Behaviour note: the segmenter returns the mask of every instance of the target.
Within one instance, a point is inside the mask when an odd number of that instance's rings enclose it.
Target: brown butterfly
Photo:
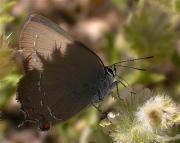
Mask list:
[[[38,124],[39,128],[42,130],[48,130],[52,124],[65,121],[67,120],[79,112],[91,103],[95,103],[100,101],[115,87],[117,87],[118,81],[115,81],[116,71],[116,66],[121,63],[116,63],[110,66],[105,66],[99,57],[87,47],[80,42],[75,41],[71,36],[57,25],[46,18],[35,14],[36,15],[31,15],[25,24],[20,36],[19,44],[24,58],[23,64],[25,73],[19,82],[17,90],[17,99],[21,104],[21,108],[25,113],[27,121],[32,121]],[[138,60],[138,59],[129,60],[129,61]],[[147,59],[152,57],[146,57]],[[144,59],[146,58],[139,58]]]

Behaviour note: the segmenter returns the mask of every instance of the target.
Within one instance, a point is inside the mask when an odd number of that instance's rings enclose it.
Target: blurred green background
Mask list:
[[[21,59],[18,54],[18,40],[23,24],[30,14],[35,13],[42,14],[58,24],[64,29],[77,39],[81,41],[99,55],[106,65],[126,59],[149,56],[155,56],[150,60],[140,61],[132,63],[127,63],[127,65],[147,69],[147,72],[143,72],[120,67],[118,69],[118,75],[126,81],[132,89],[139,86],[146,87],[154,91],[162,91],[166,93],[179,104],[180,96],[180,43],[179,39],[180,33],[180,0],[89,0],[0,0],[0,105],[1,111],[5,111],[5,120],[0,121],[0,142],[3,143],[112,143],[113,139],[99,124],[100,121],[99,114],[95,108],[90,106],[72,119],[65,123],[60,123],[56,125],[48,132],[43,132],[33,129],[29,129],[17,130],[15,126],[18,118],[14,111],[20,107],[16,100],[16,88],[19,78],[23,75]],[[112,109],[116,101],[109,95],[102,104],[102,110],[108,111]],[[124,86],[120,85],[120,95],[123,95]],[[111,94],[116,98],[116,91]]]

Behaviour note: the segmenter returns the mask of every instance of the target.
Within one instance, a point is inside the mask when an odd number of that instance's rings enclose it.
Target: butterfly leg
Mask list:
[[[94,102],[91,102],[91,104],[100,114],[100,120],[102,120],[106,118],[108,113],[109,112],[104,112],[98,107],[100,106],[95,105]]]
[[[94,105],[96,104],[92,101],[91,100],[91,104],[98,112],[102,113],[102,110],[98,107],[100,106]]]
[[[120,80],[118,81],[113,82],[110,88],[111,89],[115,88],[116,86],[118,97],[120,100],[125,100],[121,98],[119,92],[118,84],[120,83],[122,85],[126,88],[129,88],[125,85],[127,84],[125,84],[121,81]],[[130,92],[129,90],[130,94],[137,94],[135,92],[131,91]]]
[[[114,81],[111,85],[110,89],[112,89],[116,87],[117,94],[119,99],[122,100],[124,100],[120,97],[118,84],[121,83],[123,86],[124,84],[120,81]]]

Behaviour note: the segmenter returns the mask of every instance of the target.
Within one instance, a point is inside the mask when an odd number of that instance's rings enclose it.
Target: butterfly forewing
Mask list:
[[[37,15],[32,15],[28,20],[25,25],[21,33],[19,45],[23,52],[24,58],[26,58],[30,56],[33,60],[31,60],[29,64],[29,68],[35,69],[34,68],[40,69],[41,65],[36,53],[37,52],[41,53],[41,55],[47,59],[50,59],[53,49],[55,46],[56,45],[59,47],[61,47],[61,52],[65,54],[66,47],[66,43],[67,44],[72,42],[72,38],[67,34],[59,27],[55,24],[53,23],[49,20],[41,16]],[[53,27],[50,25],[54,24],[54,26]]]

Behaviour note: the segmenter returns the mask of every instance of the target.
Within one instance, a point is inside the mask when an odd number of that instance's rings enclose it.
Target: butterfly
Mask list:
[[[24,74],[18,83],[17,92],[17,99],[21,104],[21,108],[25,115],[25,120],[37,123],[37,126],[42,130],[48,130],[54,123],[66,121],[92,103],[96,103],[102,101],[107,94],[121,82],[115,80],[116,72],[116,67],[120,64],[119,62],[109,66],[105,66],[100,58],[90,49],[82,43],[74,40],[71,36],[56,24],[44,17],[33,13],[29,18],[26,23],[25,23],[20,35],[19,44],[23,57]],[[133,59],[133,60],[146,59],[152,57],[144,57],[146,58]]]

